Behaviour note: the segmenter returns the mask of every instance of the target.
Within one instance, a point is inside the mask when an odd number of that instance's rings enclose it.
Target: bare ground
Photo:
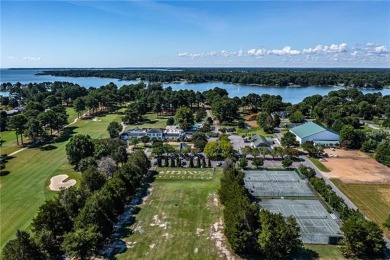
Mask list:
[[[324,151],[330,155],[335,155],[338,157],[333,157],[327,158],[327,162],[321,162],[332,172],[325,173],[323,174],[329,178],[336,178],[346,183],[380,183],[384,184],[389,183],[390,185],[390,167],[387,167],[377,162],[377,161],[361,151],[351,150],[337,149],[334,151],[327,149]]]

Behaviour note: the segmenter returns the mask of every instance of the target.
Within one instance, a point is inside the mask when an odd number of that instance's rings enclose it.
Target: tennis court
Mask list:
[[[278,199],[262,199],[259,203],[260,207],[275,213],[281,213],[284,217],[293,216],[296,218],[300,228],[300,232],[303,243],[314,244],[334,244],[342,237],[340,229],[335,218],[331,216],[318,200],[300,200]]]
[[[309,197],[314,195],[307,185],[306,180],[302,180],[295,171],[244,171],[245,175],[244,180],[245,186],[252,195],[256,197]]]

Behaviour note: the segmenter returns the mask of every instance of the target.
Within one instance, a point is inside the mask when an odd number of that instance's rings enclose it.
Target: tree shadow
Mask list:
[[[140,205],[144,203],[145,199],[150,193],[150,189],[151,184],[155,179],[155,177],[158,173],[155,171],[150,171],[150,174],[146,180],[144,184],[139,191],[125,207],[125,209],[121,216],[118,219],[116,225],[120,227],[111,235],[110,239],[105,247],[101,253],[101,255],[105,257],[105,259],[117,259],[116,255],[124,253],[129,247],[127,243],[123,239],[128,237],[135,233],[132,227],[136,220],[136,216],[141,210]]]
[[[56,138],[54,142],[57,143],[59,143],[67,141],[76,133],[75,130],[75,129],[79,128],[76,126],[69,126],[71,127],[66,127],[63,131],[58,138]]]
[[[319,259],[319,254],[315,251],[311,249],[305,248],[303,248],[298,254],[296,259],[307,260],[314,260]]]
[[[0,176],[7,176],[10,172],[11,171],[3,170],[1,171],[0,172]]]
[[[53,145],[49,144],[47,145],[45,145],[39,148],[41,151],[48,151],[52,150],[57,149],[57,147]]]

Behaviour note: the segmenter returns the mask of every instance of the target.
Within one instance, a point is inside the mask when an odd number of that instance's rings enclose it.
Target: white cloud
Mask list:
[[[267,52],[267,50],[265,49],[252,49],[247,51],[248,55],[253,56],[262,56],[266,54]]]
[[[334,52],[338,53],[343,52],[347,52],[347,44],[345,43],[343,43],[339,45],[335,44],[332,44],[329,48],[329,52]]]
[[[354,51],[350,54],[353,56],[356,56],[358,53],[358,51]]]
[[[16,58],[13,56],[8,56],[7,59],[10,60],[14,60]]]
[[[240,57],[244,56],[244,54],[242,50],[241,49],[239,50],[237,55]]]
[[[290,46],[286,46],[282,49],[276,50],[271,50],[267,52],[268,54],[279,55],[299,55],[301,52],[300,51],[291,49],[291,47]]]
[[[336,44],[331,44],[330,46],[324,45],[317,45],[317,46],[313,48],[303,49],[302,53],[307,54],[315,54],[332,53],[336,53],[347,52],[347,45],[346,43],[342,43],[338,45]]]
[[[41,60],[41,57],[36,57],[26,56],[21,59],[23,60],[33,61],[37,61]]]
[[[230,53],[225,50],[222,50],[221,53],[222,56],[225,57],[229,57],[230,55]]]
[[[387,54],[388,52],[387,48],[383,45],[379,46],[374,48],[374,52],[377,54]]]

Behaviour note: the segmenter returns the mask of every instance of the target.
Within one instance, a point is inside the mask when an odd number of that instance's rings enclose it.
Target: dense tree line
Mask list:
[[[287,259],[293,257],[303,246],[302,242],[299,235],[299,227],[295,218],[291,217],[284,218],[281,214],[274,214],[265,210],[261,210],[257,204],[251,203],[245,190],[243,181],[244,173],[231,167],[227,167],[224,175],[221,179],[221,187],[219,191],[219,197],[221,202],[225,207],[223,213],[225,225],[225,234],[233,250],[239,254],[262,255],[269,259]]]
[[[231,69],[216,68],[214,69],[191,69],[169,70],[162,71],[154,70],[133,70],[129,69],[123,70],[65,70],[45,71],[38,74],[57,76],[82,77],[91,77],[114,78],[126,80],[135,80],[139,79],[151,82],[172,82],[184,80],[197,83],[219,81],[231,83],[248,84],[258,84],[268,86],[282,86],[295,85],[306,86],[310,85],[317,86],[325,86],[342,84],[346,86],[361,87],[380,88],[390,85],[389,69],[297,69],[299,68],[290,69],[286,68],[282,69],[268,69],[264,68],[260,69],[250,68]]]
[[[330,186],[326,184],[322,178],[315,177],[315,170],[309,167],[301,166],[299,169],[301,173],[308,178],[312,187],[316,190],[332,209],[338,213],[343,222],[341,229],[344,236],[341,242],[343,254],[347,257],[363,259],[367,257],[382,257],[385,249],[386,249],[386,245],[383,239],[383,232],[375,222],[366,220],[364,216],[359,212],[349,208],[341,198],[337,196]]]
[[[70,188],[63,191],[53,200],[48,200],[40,207],[37,215],[32,221],[32,238],[25,231],[18,231],[16,239],[9,241],[3,250],[5,259],[61,259],[65,255],[79,259],[88,259],[97,254],[102,244],[110,235],[117,218],[123,211],[125,206],[137,192],[143,182],[148,176],[148,170],[150,166],[150,162],[143,152],[136,152],[131,154],[111,176],[106,175],[98,168],[90,166],[82,172],[82,176],[80,188]]]

